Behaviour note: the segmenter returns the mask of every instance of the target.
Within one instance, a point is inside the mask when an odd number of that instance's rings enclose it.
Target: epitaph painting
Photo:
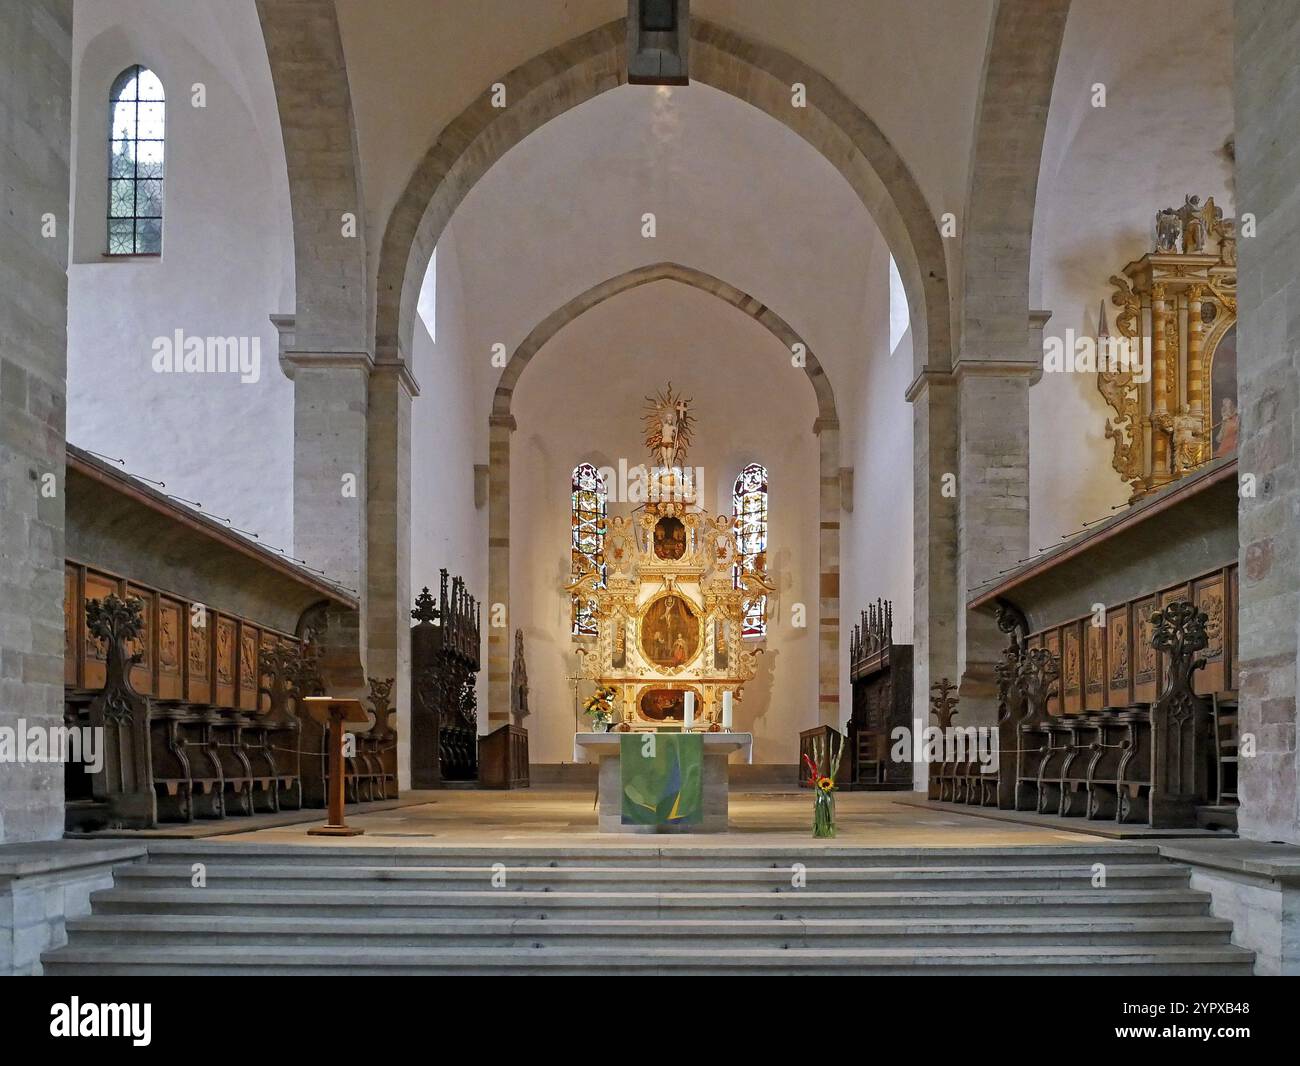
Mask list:
[[[1211,406],[1210,413],[1214,458],[1235,453],[1238,445],[1237,372],[1237,333],[1235,323],[1224,334],[1212,353],[1211,372]]]
[[[698,652],[701,638],[699,620],[689,603],[680,595],[670,592],[651,602],[644,615],[641,630],[642,651],[648,661],[661,668],[674,668],[683,666],[694,658]]]

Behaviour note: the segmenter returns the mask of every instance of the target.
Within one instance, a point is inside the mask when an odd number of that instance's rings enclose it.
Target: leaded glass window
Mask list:
[[[583,462],[573,470],[571,486],[571,569],[575,576],[594,571],[599,574],[598,587],[605,588],[606,568],[603,549],[607,511],[607,494],[604,480],[594,466]],[[594,600],[575,594],[572,598],[572,631],[574,635],[597,635],[597,624]]]
[[[110,108],[107,246],[110,255],[160,254],[162,228],[165,107],[163,87],[157,76],[145,67],[134,65],[121,73],[113,84],[110,96]]]
[[[733,572],[735,588],[743,588],[742,574],[750,573],[767,577],[768,503],[768,474],[765,467],[757,463],[751,463],[740,472],[733,485],[733,517],[737,543],[737,559]],[[746,602],[741,635],[747,637],[761,637],[766,635],[766,618],[767,598],[765,594]]]

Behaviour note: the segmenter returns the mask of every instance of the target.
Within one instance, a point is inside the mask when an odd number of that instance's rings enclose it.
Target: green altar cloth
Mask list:
[[[621,822],[625,825],[655,826],[694,825],[702,818],[703,738],[700,734],[665,733],[625,733],[620,736],[620,757],[622,800]]]

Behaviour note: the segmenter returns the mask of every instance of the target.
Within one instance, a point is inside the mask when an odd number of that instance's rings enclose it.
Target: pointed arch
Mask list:
[[[950,304],[945,252],[935,219],[904,161],[874,122],[830,80],[782,50],[744,38],[705,19],[691,18],[691,77],[760,109],[788,127],[819,151],[854,189],[880,229],[897,261],[909,301],[917,367],[945,370],[951,366]],[[390,216],[380,249],[376,296],[375,353],[378,362],[404,362],[410,354],[419,290],[434,247],[456,207],[481,176],[514,145],[558,115],[626,81],[626,23],[621,18],[549,50],[492,82],[504,85],[511,107],[494,107],[489,87],[440,133],[416,169]],[[789,86],[797,82],[807,86],[807,107],[791,107]]]
[[[811,428],[819,439],[819,534],[818,631],[819,705],[823,719],[839,724],[839,642],[840,620],[839,587],[841,500],[840,433],[833,387],[811,348],[781,316],[742,290],[703,271],[672,262],[661,262],[634,268],[583,291],[543,319],[516,348],[500,375],[489,420],[489,478],[487,544],[490,603],[510,604],[510,535],[511,435],[516,425],[511,406],[519,381],[532,358],[568,324],[613,297],[643,285],[667,279],[706,292],[754,319],[791,351],[798,345],[804,354],[804,372],[815,395],[819,415]],[[509,704],[509,656],[488,654],[489,712],[503,715]]]
[[[565,303],[540,322],[516,348],[500,376],[493,400],[492,417],[510,417],[514,391],[528,363],[564,327],[582,315],[615,296],[641,286],[664,280],[680,283],[712,295],[752,318],[778,339],[787,350],[800,352],[804,361],[804,372],[815,394],[818,410],[818,420],[838,423],[833,388],[815,354],[799,334],[778,314],[746,292],[706,272],[674,262],[663,261],[634,268],[594,285]]]

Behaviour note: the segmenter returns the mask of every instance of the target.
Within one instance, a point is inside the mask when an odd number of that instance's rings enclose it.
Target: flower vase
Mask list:
[[[814,786],[813,834],[814,838],[830,838],[836,836],[835,813],[835,800],[833,791]]]

